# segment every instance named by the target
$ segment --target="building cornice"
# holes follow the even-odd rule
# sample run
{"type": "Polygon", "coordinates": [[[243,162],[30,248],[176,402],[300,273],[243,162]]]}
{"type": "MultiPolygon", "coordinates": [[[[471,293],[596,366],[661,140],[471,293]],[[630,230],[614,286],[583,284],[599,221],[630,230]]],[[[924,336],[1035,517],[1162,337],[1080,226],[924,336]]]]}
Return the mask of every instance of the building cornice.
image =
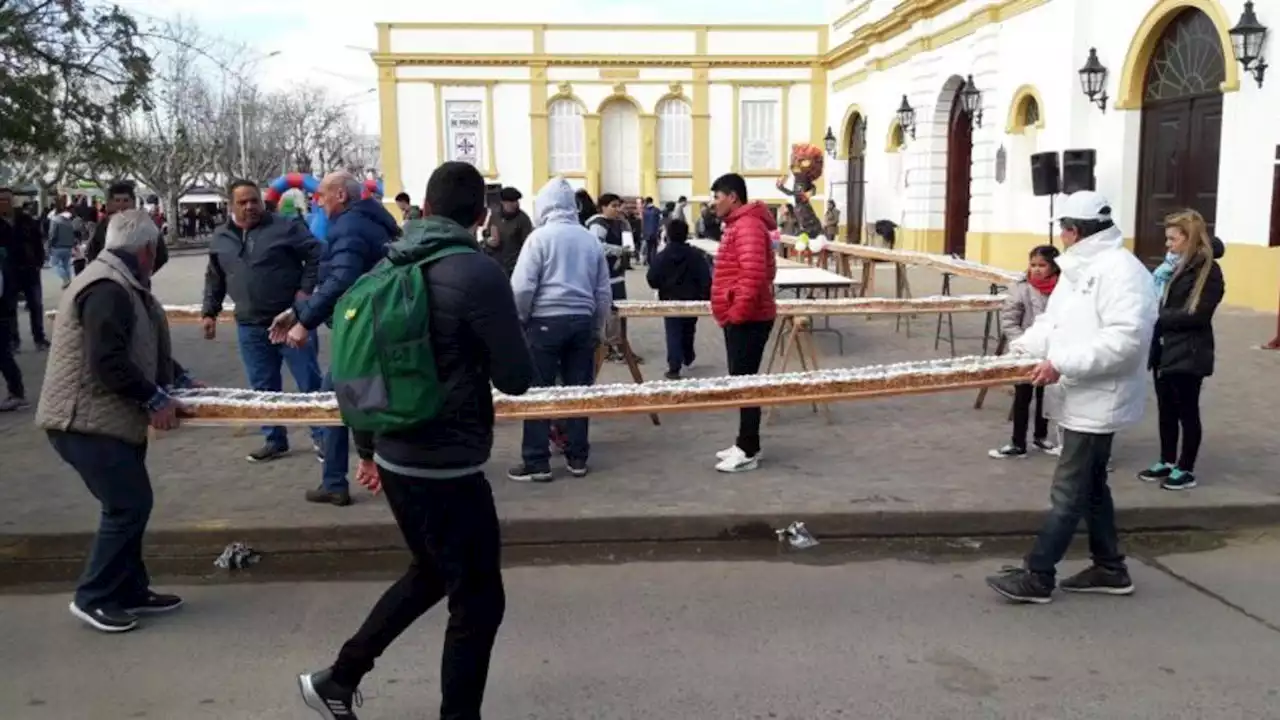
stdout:
{"type": "Polygon", "coordinates": [[[551,67],[673,67],[688,68],[694,66],[717,68],[788,68],[809,69],[816,60],[814,55],[615,55],[593,54],[511,54],[375,53],[372,57],[377,66],[472,66],[495,67],[526,67],[536,63],[551,67]]]}

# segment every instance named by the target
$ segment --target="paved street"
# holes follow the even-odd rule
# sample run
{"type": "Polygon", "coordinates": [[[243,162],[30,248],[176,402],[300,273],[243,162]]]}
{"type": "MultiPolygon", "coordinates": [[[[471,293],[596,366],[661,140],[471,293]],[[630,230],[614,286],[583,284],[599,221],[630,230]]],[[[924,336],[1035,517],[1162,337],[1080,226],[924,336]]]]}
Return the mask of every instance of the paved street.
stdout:
{"type": "MultiPolygon", "coordinates": [[[[486,718],[531,720],[668,718],[814,720],[1025,720],[1237,720],[1280,717],[1280,544],[1272,540],[1157,560],[1164,569],[1132,561],[1138,593],[1128,598],[1061,596],[1049,606],[1012,607],[986,590],[981,578],[1009,560],[917,563],[889,560],[820,566],[797,562],[705,562],[523,568],[507,571],[508,609],[489,687],[486,718]]],[[[0,716],[8,720],[120,720],[131,718],[202,720],[299,720],[312,717],[295,696],[294,673],[324,665],[387,584],[379,582],[181,587],[188,606],[127,636],[106,637],[82,627],[65,612],[66,594],[0,597],[0,716]]],[[[393,647],[364,685],[363,720],[434,717],[444,608],[437,608],[393,647]]]]}
{"type": "MultiPolygon", "coordinates": [[[[773,513],[804,519],[810,513],[858,511],[870,517],[896,512],[1040,511],[1046,504],[1050,457],[1000,462],[986,458],[986,450],[1007,441],[1007,394],[994,390],[984,411],[974,411],[972,392],[835,405],[831,426],[805,408],[784,408],[765,430],[766,461],[760,471],[731,477],[714,473],[712,452],[732,443],[737,416],[730,412],[666,415],[660,428],[641,417],[592,422],[591,477],[532,487],[508,482],[502,473],[518,457],[519,425],[501,424],[489,472],[504,519],[596,519],[615,529],[613,519],[773,513]]],[[[1124,508],[1185,508],[1193,514],[1202,507],[1280,503],[1275,478],[1274,411],[1280,403],[1280,385],[1269,381],[1280,367],[1280,354],[1249,349],[1270,336],[1274,318],[1223,310],[1218,316],[1219,374],[1207,384],[1204,399],[1206,438],[1200,469],[1201,487],[1189,493],[1170,493],[1132,481],[1132,473],[1152,461],[1156,451],[1154,400],[1146,422],[1117,441],[1116,502],[1124,508]]],[[[150,462],[157,493],[153,530],[324,527],[389,523],[384,504],[359,491],[353,508],[315,507],[301,502],[302,491],[317,484],[320,471],[301,429],[292,432],[296,455],[261,467],[246,463],[243,456],[260,443],[255,432],[188,428],[162,437],[152,445],[150,462]]],[[[81,483],[56,457],[27,414],[0,416],[0,455],[3,459],[0,535],[82,532],[94,528],[97,508],[81,483]]],[[[933,350],[934,319],[923,315],[912,324],[912,336],[894,332],[892,319],[837,318],[831,324],[845,333],[844,355],[838,355],[834,336],[816,336],[823,363],[850,365],[935,357],[947,350],[933,350]]],[[[204,341],[195,326],[176,326],[174,332],[177,356],[211,385],[245,385],[232,328],[224,325],[216,342],[204,341]]],[[[168,303],[197,303],[202,283],[203,256],[176,257],[156,278],[157,293],[168,303]]],[[[656,319],[631,322],[636,349],[647,358],[646,377],[658,378],[663,362],[662,328],[656,319]]],[[[699,324],[697,376],[725,373],[722,345],[715,326],[708,319],[699,324]]],[[[981,316],[956,316],[960,353],[980,352],[981,316]]],[[[35,395],[43,367],[43,355],[28,350],[18,357],[35,395]]],[[[937,292],[939,274],[918,270],[911,276],[916,296],[937,292]]],[[[647,297],[640,271],[629,276],[632,297],[647,297]]],[[[605,381],[624,381],[625,367],[606,368],[605,381]]],[[[892,288],[892,273],[885,267],[878,282],[882,293],[892,288]]],[[[45,299],[52,308],[59,290],[50,276],[45,299]]],[[[984,291],[967,283],[955,292],[984,291]]]]}

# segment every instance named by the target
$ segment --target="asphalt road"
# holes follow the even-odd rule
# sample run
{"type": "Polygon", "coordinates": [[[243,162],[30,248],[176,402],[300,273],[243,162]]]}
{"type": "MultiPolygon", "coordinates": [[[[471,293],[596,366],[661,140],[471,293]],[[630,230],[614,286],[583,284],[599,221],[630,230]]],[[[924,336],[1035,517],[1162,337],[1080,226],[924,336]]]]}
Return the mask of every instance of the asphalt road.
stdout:
{"type": "MultiPolygon", "coordinates": [[[[883,560],[819,566],[781,562],[683,562],[518,568],[507,572],[509,609],[498,647],[485,711],[491,719],[641,718],[803,720],[822,718],[885,720],[1027,719],[1224,720],[1280,717],[1280,542],[1268,540],[1132,564],[1139,593],[1129,598],[1066,596],[1047,606],[1012,607],[986,590],[981,579],[1007,559],[927,563],[883,560]]],[[[371,582],[181,587],[188,607],[126,636],[102,636],[80,626],[66,613],[66,594],[0,596],[0,718],[7,720],[227,719],[286,720],[311,718],[296,696],[294,673],[323,666],[386,584],[371,582]]],[[[364,720],[435,718],[439,650],[444,612],[440,607],[403,637],[364,684],[364,720]]]]}

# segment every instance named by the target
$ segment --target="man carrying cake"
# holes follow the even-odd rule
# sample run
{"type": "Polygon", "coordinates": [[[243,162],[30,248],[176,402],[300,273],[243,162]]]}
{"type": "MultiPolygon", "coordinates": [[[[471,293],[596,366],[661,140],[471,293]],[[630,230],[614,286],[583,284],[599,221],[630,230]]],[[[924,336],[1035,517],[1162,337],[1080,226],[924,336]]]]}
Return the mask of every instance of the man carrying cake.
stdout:
{"type": "Polygon", "coordinates": [[[1098,192],[1081,191],[1068,196],[1057,219],[1065,251],[1056,259],[1062,273],[1044,311],[1011,346],[1011,351],[1041,359],[1030,379],[1036,386],[1048,386],[1046,400],[1055,400],[1064,439],[1051,490],[1052,508],[1023,566],[986,579],[992,590],[1018,603],[1049,603],[1055,588],[1055,566],[1063,559],[1081,519],[1087,521],[1092,566],[1056,584],[1063,591],[1128,596],[1135,590],[1120,550],[1107,469],[1113,437],[1118,430],[1141,421],[1146,401],[1146,365],[1156,314],[1156,301],[1148,271],[1124,245],[1121,232],[1112,220],[1110,203],[1098,192]]]}
{"type": "MultiPolygon", "coordinates": [[[[714,206],[717,216],[723,220],[722,239],[715,259],[711,291],[712,314],[724,332],[729,375],[753,375],[758,372],[776,316],[774,289],[776,258],[772,249],[770,234],[778,226],[767,206],[760,202],[749,203],[744,177],[731,173],[719,177],[712,186],[714,206]]],[[[754,470],[758,467],[761,455],[760,442],[761,411],[759,407],[740,408],[738,436],[734,445],[717,453],[717,471],[732,473],[754,470]]]]}

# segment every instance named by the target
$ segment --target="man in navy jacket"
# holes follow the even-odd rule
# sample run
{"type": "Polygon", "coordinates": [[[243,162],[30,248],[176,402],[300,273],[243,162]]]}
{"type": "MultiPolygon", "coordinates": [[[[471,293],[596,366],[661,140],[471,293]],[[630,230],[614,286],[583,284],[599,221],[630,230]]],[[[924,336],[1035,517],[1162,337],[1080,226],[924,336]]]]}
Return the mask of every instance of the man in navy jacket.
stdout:
{"type": "MultiPolygon", "coordinates": [[[[310,332],[323,323],[329,323],[336,302],[359,277],[373,268],[385,255],[387,245],[400,233],[395,219],[374,199],[361,199],[362,185],[350,172],[335,172],[324,177],[317,192],[316,204],[328,217],[325,252],[320,264],[320,282],[310,296],[297,300],[292,307],[276,317],[271,330],[272,342],[285,342],[294,347],[304,344],[310,332]]],[[[308,502],[345,506],[351,503],[347,478],[349,446],[349,433],[345,427],[326,428],[322,449],[324,468],[321,487],[306,492],[308,502]]],[[[332,390],[332,377],[327,373],[321,390],[332,390]]]]}

